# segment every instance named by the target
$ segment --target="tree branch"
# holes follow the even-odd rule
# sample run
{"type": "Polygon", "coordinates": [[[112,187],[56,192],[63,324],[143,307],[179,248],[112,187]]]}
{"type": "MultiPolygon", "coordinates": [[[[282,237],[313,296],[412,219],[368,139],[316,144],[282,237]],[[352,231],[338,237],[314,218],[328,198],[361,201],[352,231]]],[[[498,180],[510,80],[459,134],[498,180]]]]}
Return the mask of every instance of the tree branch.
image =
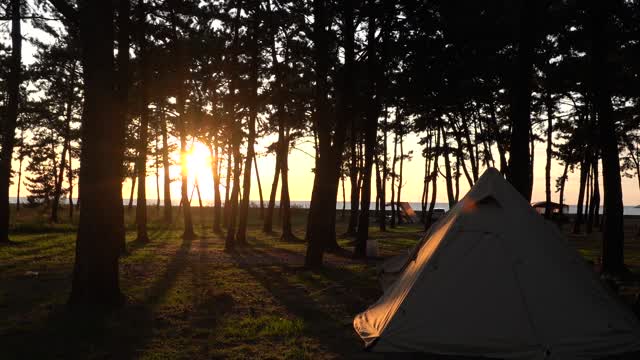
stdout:
{"type": "Polygon", "coordinates": [[[66,22],[77,24],[79,19],[78,18],[78,10],[73,7],[73,6],[69,4],[67,0],[49,0],[50,3],[55,7],[57,11],[61,13],[66,20],[66,22]]]}

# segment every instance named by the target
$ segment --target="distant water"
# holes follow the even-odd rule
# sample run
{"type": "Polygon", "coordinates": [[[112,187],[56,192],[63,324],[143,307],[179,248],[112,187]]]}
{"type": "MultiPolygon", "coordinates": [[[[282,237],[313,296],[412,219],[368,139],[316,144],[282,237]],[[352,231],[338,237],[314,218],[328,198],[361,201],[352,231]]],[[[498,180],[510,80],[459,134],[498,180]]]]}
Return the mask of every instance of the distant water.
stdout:
{"type": "MultiPolygon", "coordinates": [[[[633,206],[624,206],[624,215],[636,215],[640,216],[640,208],[636,208],[633,206]]],[[[309,208],[310,201],[291,201],[292,207],[305,208],[309,208]]],[[[417,211],[421,210],[421,203],[417,202],[409,202],[412,208],[417,211]]],[[[449,207],[447,203],[436,203],[435,207],[440,209],[449,210],[449,207]]],[[[575,214],[577,211],[576,205],[569,205],[569,214],[575,214]]],[[[155,206],[157,199],[148,199],[146,203],[150,206],[155,206]]],[[[213,206],[213,201],[209,200],[203,200],[203,206],[213,206]]],[[[251,200],[251,206],[255,207],[259,206],[259,200],[251,200]]],[[[179,198],[172,199],[173,206],[178,206],[180,202],[179,198]]],[[[343,205],[342,201],[337,201],[337,210],[343,209],[343,205]]],[[[198,200],[194,197],[191,202],[192,206],[198,206],[198,200]]],[[[345,203],[345,209],[350,211],[350,202],[345,203]]],[[[10,197],[10,203],[16,203],[16,197],[10,197]]],[[[21,197],[21,203],[25,204],[27,203],[27,199],[21,197]]],[[[371,202],[370,209],[375,209],[375,202],[371,202]]],[[[128,203],[128,199],[123,202],[126,206],[128,203]]],[[[66,200],[62,200],[62,203],[67,203],[66,200]]],[[[267,201],[265,201],[265,206],[267,206],[267,201]]],[[[276,207],[280,205],[276,202],[276,207]]],[[[133,204],[136,204],[135,198],[133,204]]]]}

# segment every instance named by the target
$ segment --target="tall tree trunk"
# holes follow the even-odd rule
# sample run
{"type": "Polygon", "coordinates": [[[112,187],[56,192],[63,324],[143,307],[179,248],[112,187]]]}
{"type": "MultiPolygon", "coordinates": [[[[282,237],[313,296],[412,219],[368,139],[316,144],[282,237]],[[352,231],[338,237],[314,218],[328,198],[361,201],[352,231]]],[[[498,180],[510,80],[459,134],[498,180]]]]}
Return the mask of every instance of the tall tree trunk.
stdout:
{"type": "Polygon", "coordinates": [[[17,185],[16,209],[16,212],[19,212],[21,203],[20,202],[21,184],[22,172],[24,156],[21,154],[19,158],[18,179],[16,186],[17,185]]]}
{"type": "Polygon", "coordinates": [[[156,210],[158,214],[160,207],[161,203],[160,184],[160,173],[159,168],[160,168],[159,145],[157,128],[154,132],[154,142],[155,148],[154,153],[155,157],[154,168],[155,166],[156,200],[156,210]]]}
{"type": "Polygon", "coordinates": [[[240,150],[242,136],[242,132],[237,123],[234,126],[232,138],[234,163],[233,176],[233,186],[229,202],[229,213],[226,238],[225,243],[225,251],[229,252],[234,250],[236,246],[235,237],[235,230],[237,219],[240,191],[240,181],[242,170],[242,166],[241,162],[242,158],[240,150]]]}
{"type": "Polygon", "coordinates": [[[202,213],[203,207],[203,203],[201,194],[197,177],[195,177],[194,182],[194,188],[198,197],[198,201],[200,210],[200,213],[202,213]]]}
{"type": "Polygon", "coordinates": [[[433,150],[431,146],[432,139],[430,133],[427,133],[428,138],[426,144],[425,153],[424,151],[425,163],[423,183],[423,193],[421,197],[421,219],[423,224],[426,223],[427,208],[427,204],[429,191],[429,186],[430,182],[429,179],[431,164],[431,159],[429,155],[433,150]]]}
{"type": "Polygon", "coordinates": [[[395,229],[396,223],[396,219],[397,207],[395,194],[396,178],[397,174],[396,173],[397,153],[398,138],[398,131],[399,130],[395,129],[394,138],[394,142],[393,157],[391,171],[391,208],[390,227],[395,229]]]}
{"type": "MultiPolygon", "coordinates": [[[[364,128],[365,144],[365,162],[363,171],[364,177],[362,190],[361,209],[359,218],[356,245],[354,251],[354,256],[361,257],[366,257],[366,247],[369,235],[369,219],[371,192],[372,171],[374,159],[376,152],[376,142],[379,111],[379,99],[376,95],[376,81],[375,79],[378,68],[376,51],[377,53],[375,36],[376,28],[375,0],[369,0],[367,5],[368,11],[367,52],[367,65],[369,76],[367,98],[369,102],[366,118],[367,123],[364,128]]],[[[401,144],[401,158],[400,183],[402,180],[402,141],[401,144]]],[[[400,199],[401,182],[400,184],[398,194],[398,199],[400,199]]]]}
{"type": "Polygon", "coordinates": [[[375,154],[374,157],[374,163],[375,171],[374,169],[375,177],[375,190],[376,188],[375,204],[374,217],[379,220],[380,198],[381,176],[380,177],[379,160],[377,154],[375,154]]]}
{"type": "Polygon", "coordinates": [[[160,111],[161,117],[160,121],[162,137],[162,152],[163,174],[163,198],[164,202],[163,217],[163,222],[166,224],[172,224],[172,208],[170,184],[171,184],[170,171],[169,149],[168,140],[168,135],[166,118],[164,115],[164,111],[161,107],[160,111]]]}
{"type": "Polygon", "coordinates": [[[254,144],[256,135],[256,121],[258,109],[258,70],[260,58],[258,40],[258,13],[259,7],[256,7],[252,18],[250,48],[251,53],[250,76],[250,95],[249,116],[247,146],[247,154],[245,158],[242,201],[239,213],[239,222],[236,237],[237,244],[244,245],[247,243],[246,238],[246,234],[250,196],[252,167],[255,154],[254,144]]]}
{"type": "Polygon", "coordinates": [[[227,156],[225,188],[225,199],[223,211],[223,224],[225,228],[228,227],[230,216],[230,209],[231,185],[231,179],[233,170],[232,169],[233,164],[232,161],[232,146],[230,140],[227,144],[227,156]]]}
{"type": "Polygon", "coordinates": [[[564,194],[565,186],[567,179],[569,164],[570,163],[566,162],[564,167],[563,174],[560,181],[560,188],[559,197],[560,211],[561,215],[564,211],[564,194]]]}
{"type": "Polygon", "coordinates": [[[585,223],[588,230],[588,224],[590,220],[590,210],[591,208],[590,203],[592,192],[592,183],[591,168],[589,168],[589,172],[587,173],[587,177],[585,193],[585,203],[584,208],[583,223],[585,223]]]}
{"type": "MultiPolygon", "coordinates": [[[[54,193],[53,203],[51,217],[51,221],[55,223],[59,221],[58,212],[59,204],[62,193],[62,186],[64,179],[64,173],[66,165],[66,156],[69,152],[69,161],[71,161],[70,144],[71,130],[70,126],[73,114],[73,102],[75,75],[72,70],[69,80],[68,78],[69,86],[67,94],[67,99],[65,111],[65,118],[64,141],[63,150],[62,150],[60,167],[54,193]]],[[[21,157],[20,161],[22,161],[21,157]]]]}
{"type": "Polygon", "coordinates": [[[404,221],[402,215],[404,211],[400,211],[401,195],[403,184],[403,166],[404,162],[403,133],[400,133],[400,158],[399,171],[398,182],[397,199],[395,202],[397,206],[396,215],[397,213],[397,223],[401,225],[404,221]]]}
{"type": "MultiPolygon", "coordinates": [[[[117,41],[118,45],[117,72],[116,97],[118,108],[118,116],[122,118],[123,123],[122,134],[122,149],[124,149],[126,124],[128,120],[128,101],[130,82],[131,80],[129,75],[130,67],[130,61],[129,56],[131,31],[130,30],[130,0],[118,0],[118,28],[117,41]]],[[[120,238],[120,253],[126,253],[126,240],[124,236],[120,238]]],[[[122,183],[126,177],[120,165],[120,188],[122,188],[122,183]]],[[[124,224],[124,214],[122,214],[123,219],[124,224]]]]}
{"type": "Polygon", "coordinates": [[[212,160],[212,170],[214,190],[214,199],[213,220],[213,224],[212,228],[214,233],[218,234],[222,232],[221,221],[221,205],[220,180],[220,169],[219,148],[216,139],[210,147],[210,149],[212,160]]]}
{"type": "MultiPolygon", "coordinates": [[[[73,181],[74,176],[73,173],[73,166],[72,161],[73,159],[72,154],[71,143],[71,139],[69,138],[67,139],[68,145],[68,158],[69,156],[68,169],[67,174],[69,187],[68,191],[69,207],[69,218],[71,223],[73,223],[74,208],[73,195],[73,188],[74,190],[73,181]]],[[[70,134],[70,128],[68,123],[67,126],[67,130],[70,134]]]]}
{"type": "Polygon", "coordinates": [[[183,208],[183,213],[184,229],[182,237],[185,240],[193,240],[196,236],[193,227],[191,208],[189,199],[188,188],[187,143],[187,132],[185,124],[185,120],[187,113],[185,106],[186,96],[184,86],[184,84],[182,84],[176,101],[178,108],[177,124],[180,142],[181,174],[181,204],[183,208]]]}
{"type": "Polygon", "coordinates": [[[22,49],[22,38],[20,12],[21,0],[11,0],[10,4],[11,18],[11,43],[12,41],[11,54],[9,60],[9,72],[7,78],[7,102],[5,110],[4,119],[2,123],[2,144],[0,152],[0,243],[10,243],[9,236],[9,221],[10,217],[9,196],[9,190],[11,179],[11,165],[15,141],[15,131],[17,123],[20,99],[20,84],[22,80],[22,65],[21,61],[22,49]]]}
{"type": "Polygon", "coordinates": [[[501,174],[506,175],[508,174],[509,170],[508,164],[506,158],[506,151],[502,140],[500,136],[500,130],[497,119],[496,110],[495,100],[494,99],[489,103],[490,107],[490,120],[489,127],[490,127],[496,142],[496,146],[499,154],[500,168],[501,174]]]}
{"type": "Polygon", "coordinates": [[[596,201],[597,200],[599,203],[599,199],[596,199],[597,190],[596,188],[597,184],[596,178],[597,172],[594,167],[598,165],[595,162],[591,169],[590,186],[591,191],[589,195],[590,199],[589,204],[589,210],[588,214],[587,227],[586,229],[587,233],[592,233],[595,219],[596,201]]]}
{"type": "Polygon", "coordinates": [[[594,222],[598,227],[600,223],[600,199],[601,201],[600,195],[599,172],[599,168],[598,164],[599,160],[599,154],[596,154],[594,161],[593,169],[594,173],[594,194],[592,203],[593,203],[595,208],[594,213],[594,222]]]}
{"type": "Polygon", "coordinates": [[[446,137],[445,132],[442,126],[440,130],[442,134],[443,144],[443,155],[445,162],[445,180],[448,200],[449,208],[450,210],[456,202],[453,190],[453,179],[451,165],[449,156],[450,150],[446,137]]]}
{"type": "MultiPolygon", "coordinates": [[[[329,64],[329,52],[327,28],[327,17],[325,0],[313,0],[314,21],[312,34],[314,42],[313,56],[315,61],[316,86],[314,95],[316,108],[314,114],[314,127],[318,135],[318,157],[314,182],[314,190],[312,194],[307,237],[308,243],[305,259],[305,267],[316,268],[322,265],[324,252],[329,247],[337,246],[335,230],[336,203],[339,175],[339,170],[342,164],[342,156],[345,134],[345,119],[336,122],[332,133],[328,120],[329,112],[328,94],[329,86],[327,79],[329,64]]],[[[347,0],[343,2],[345,10],[345,18],[351,22],[353,18],[353,7],[352,0],[347,0]]],[[[344,81],[351,86],[352,82],[352,76],[351,65],[344,65],[347,69],[344,81]]],[[[346,44],[353,44],[352,32],[348,31],[346,44]]],[[[347,63],[352,62],[352,56],[347,54],[345,58],[347,63]]]]}
{"type": "Polygon", "coordinates": [[[460,169],[460,165],[461,161],[459,158],[456,160],[455,167],[455,174],[454,178],[455,184],[455,191],[454,200],[456,204],[459,201],[460,189],[460,176],[461,178],[460,169]]]}
{"type": "Polygon", "coordinates": [[[344,221],[346,217],[346,198],[345,183],[345,179],[344,174],[341,174],[342,194],[342,202],[341,217],[341,221],[344,221]]]}
{"type": "Polygon", "coordinates": [[[66,156],[68,151],[67,147],[67,143],[65,140],[61,156],[61,158],[58,171],[57,178],[55,185],[51,210],[51,214],[50,221],[56,223],[59,221],[58,212],[60,204],[59,204],[62,193],[62,184],[64,180],[64,173],[66,166],[66,156]]]}
{"type": "Polygon", "coordinates": [[[147,230],[147,212],[146,189],[147,166],[149,115],[149,91],[151,76],[149,66],[149,57],[147,53],[146,32],[146,16],[144,6],[144,0],[139,0],[136,9],[138,21],[138,39],[139,49],[141,81],[140,88],[141,95],[140,100],[140,121],[138,149],[138,186],[136,212],[136,224],[137,236],[136,241],[144,243],[149,241],[147,230]]]}
{"type": "Polygon", "coordinates": [[[388,133],[387,124],[388,110],[385,105],[382,129],[383,133],[382,138],[383,143],[382,150],[382,174],[380,190],[380,202],[379,225],[379,229],[382,233],[386,231],[386,187],[388,174],[387,165],[388,161],[387,156],[387,131],[388,133]]]}
{"type": "Polygon", "coordinates": [[[258,187],[260,206],[259,218],[262,220],[264,219],[264,204],[263,193],[260,178],[257,161],[255,153],[254,154],[254,169],[256,174],[256,178],[258,187]]]}
{"type": "MultiPolygon", "coordinates": [[[[274,177],[272,183],[269,201],[263,225],[263,232],[268,233],[273,233],[273,216],[278,185],[279,180],[280,176],[280,168],[281,168],[279,151],[276,151],[276,160],[274,177]]],[[[278,141],[281,142],[280,138],[278,141]]]]}
{"type": "Polygon", "coordinates": [[[432,188],[431,200],[429,206],[428,215],[427,215],[424,227],[425,231],[429,229],[432,224],[433,220],[433,214],[436,200],[437,192],[437,182],[439,167],[438,163],[439,155],[438,155],[440,144],[441,131],[439,127],[436,132],[436,141],[434,157],[434,161],[433,170],[431,174],[432,188]]]}
{"type": "MultiPolygon", "coordinates": [[[[121,188],[125,130],[125,115],[121,112],[117,112],[118,100],[115,95],[115,79],[113,51],[114,33],[113,29],[114,17],[113,1],[82,1],[79,5],[79,19],[84,79],[84,105],[81,131],[82,145],[80,175],[80,197],[83,203],[78,228],[72,286],[69,303],[76,306],[116,306],[122,304],[124,299],[119,286],[119,255],[124,238],[124,219],[121,188]]],[[[119,20],[124,23],[129,4],[128,0],[119,0],[119,20]]],[[[119,77],[125,78],[122,70],[128,61],[128,52],[119,58],[119,77]]],[[[125,32],[121,24],[120,30],[125,32]]]]}
{"type": "Polygon", "coordinates": [[[513,80],[512,93],[512,111],[511,116],[512,128],[510,145],[511,153],[509,160],[509,173],[508,179],[527,201],[531,201],[530,168],[530,158],[529,149],[531,125],[530,116],[530,109],[535,41],[535,29],[538,25],[536,15],[537,0],[524,0],[520,12],[519,31],[517,48],[516,69],[513,80]]]}
{"type": "Polygon", "coordinates": [[[359,170],[358,161],[357,144],[359,140],[358,131],[356,128],[355,118],[351,118],[351,137],[350,142],[351,150],[349,167],[350,187],[350,199],[351,203],[350,210],[350,216],[346,234],[350,236],[355,235],[357,229],[357,225],[359,212],[359,196],[360,192],[359,181],[359,170]]]}
{"type": "Polygon", "coordinates": [[[283,140],[279,150],[281,158],[281,170],[282,181],[281,192],[281,201],[280,201],[282,212],[281,222],[282,228],[281,241],[292,241],[296,239],[292,231],[291,222],[289,187],[288,176],[288,160],[289,138],[289,129],[285,131],[283,122],[280,122],[280,130],[283,134],[283,140]]]}
{"type": "Polygon", "coordinates": [[[603,172],[604,205],[606,212],[603,227],[603,236],[602,267],[604,272],[618,274],[625,271],[624,254],[623,205],[617,135],[611,99],[610,68],[609,60],[610,55],[609,42],[611,38],[610,31],[611,3],[591,0],[591,24],[592,46],[591,52],[592,66],[592,91],[594,98],[594,103],[598,116],[603,172]]]}
{"type": "Polygon", "coordinates": [[[133,202],[136,186],[138,175],[138,160],[137,160],[139,156],[136,156],[136,159],[134,163],[134,167],[131,178],[131,186],[128,204],[126,209],[131,210],[133,207],[133,202]]]}
{"type": "Polygon", "coordinates": [[[553,128],[553,115],[554,109],[553,102],[551,95],[547,94],[546,100],[547,114],[547,131],[546,135],[547,139],[546,155],[545,174],[545,212],[544,214],[545,218],[550,219],[552,214],[551,199],[551,168],[552,164],[553,128]]]}
{"type": "Polygon", "coordinates": [[[574,225],[573,233],[576,234],[580,233],[581,229],[581,225],[583,222],[583,208],[585,193],[586,182],[590,164],[585,160],[581,161],[580,176],[580,180],[576,215],[574,225]]]}

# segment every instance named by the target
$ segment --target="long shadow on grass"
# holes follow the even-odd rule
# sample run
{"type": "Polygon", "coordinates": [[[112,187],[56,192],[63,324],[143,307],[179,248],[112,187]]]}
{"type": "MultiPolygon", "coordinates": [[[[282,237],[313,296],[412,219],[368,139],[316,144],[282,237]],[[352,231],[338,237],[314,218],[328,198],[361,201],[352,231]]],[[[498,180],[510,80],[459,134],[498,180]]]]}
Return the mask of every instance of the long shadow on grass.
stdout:
{"type": "Polygon", "coordinates": [[[136,251],[144,247],[149,245],[157,247],[158,244],[164,244],[168,241],[168,236],[166,236],[172,229],[168,227],[159,227],[151,229],[148,234],[149,241],[146,242],[142,241],[138,241],[137,239],[127,243],[127,255],[130,255],[136,251]]]}
{"type": "MultiPolygon", "coordinates": [[[[154,281],[140,301],[135,301],[121,309],[107,313],[98,311],[69,311],[58,299],[58,305],[40,311],[46,311],[49,315],[25,313],[35,318],[30,321],[22,322],[18,326],[6,329],[0,336],[3,340],[2,359],[55,358],[103,358],[130,359],[140,357],[147,346],[157,334],[175,325],[170,317],[175,314],[161,314],[158,307],[170,289],[174,287],[178,277],[189,264],[189,252],[191,248],[191,241],[184,241],[164,270],[154,281]]],[[[230,296],[215,294],[208,291],[202,291],[193,297],[193,305],[187,313],[181,311],[179,320],[185,331],[201,330],[186,340],[202,343],[203,354],[189,354],[193,357],[207,357],[206,343],[208,332],[217,325],[217,320],[233,305],[230,296]]],[[[162,357],[162,354],[147,354],[162,357]]],[[[66,288],[61,285],[58,290],[66,288]]]]}
{"type": "Polygon", "coordinates": [[[297,267],[291,267],[286,265],[276,266],[255,266],[249,265],[241,258],[251,253],[252,257],[259,256],[274,257],[270,254],[256,249],[245,249],[244,252],[236,254],[239,259],[240,267],[253,277],[293,314],[305,322],[305,333],[317,339],[332,352],[343,355],[347,354],[362,355],[358,340],[351,326],[351,320],[356,313],[365,309],[371,299],[375,300],[378,294],[377,284],[371,283],[372,287],[368,286],[369,281],[365,280],[370,274],[357,274],[345,268],[329,268],[314,272],[297,267]],[[321,285],[316,287],[313,282],[314,273],[328,280],[321,285]],[[297,284],[290,282],[286,277],[297,276],[303,279],[297,284]],[[300,284],[310,284],[312,288],[308,289],[300,284]],[[338,286],[327,286],[326,282],[336,284],[338,286]]]}

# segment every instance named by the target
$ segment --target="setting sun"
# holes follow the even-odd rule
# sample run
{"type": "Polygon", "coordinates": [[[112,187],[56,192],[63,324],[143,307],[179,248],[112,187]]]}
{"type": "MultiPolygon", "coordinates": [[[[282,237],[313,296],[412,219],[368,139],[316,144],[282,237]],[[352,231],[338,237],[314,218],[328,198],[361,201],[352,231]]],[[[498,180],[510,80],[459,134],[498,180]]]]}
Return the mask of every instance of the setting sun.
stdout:
{"type": "Polygon", "coordinates": [[[189,149],[186,157],[187,167],[190,175],[201,179],[211,174],[211,163],[212,159],[209,150],[205,145],[200,142],[194,142],[189,149]]]}

